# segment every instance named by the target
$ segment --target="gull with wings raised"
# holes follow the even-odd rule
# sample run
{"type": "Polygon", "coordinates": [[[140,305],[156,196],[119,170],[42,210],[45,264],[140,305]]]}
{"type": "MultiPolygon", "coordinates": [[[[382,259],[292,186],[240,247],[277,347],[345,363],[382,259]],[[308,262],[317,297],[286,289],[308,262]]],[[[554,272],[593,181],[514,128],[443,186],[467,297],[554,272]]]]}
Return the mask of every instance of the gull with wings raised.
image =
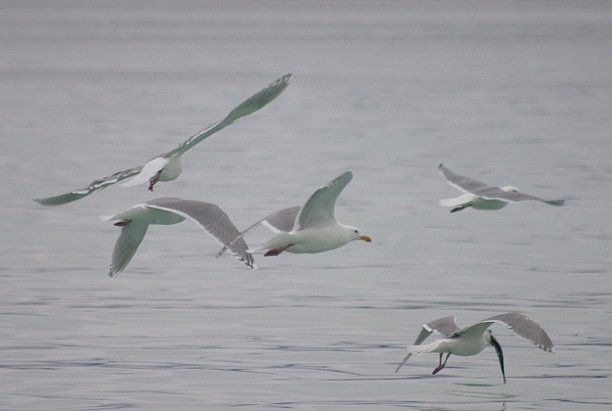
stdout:
{"type": "MultiPolygon", "coordinates": [[[[370,242],[372,238],[363,234],[355,227],[339,223],[335,217],[335,207],[336,201],[341,192],[351,180],[353,176],[352,171],[347,171],[313,193],[302,207],[290,207],[274,213],[255,223],[242,232],[230,244],[241,239],[248,231],[262,224],[277,234],[263,245],[252,250],[252,252],[265,252],[264,256],[276,256],[285,251],[291,253],[319,253],[339,248],[352,241],[359,240],[370,242]]],[[[218,255],[222,254],[226,250],[225,246],[218,255]]]]}
{"type": "Polygon", "coordinates": [[[131,186],[148,183],[148,187],[151,192],[158,181],[171,181],[177,178],[182,172],[181,157],[184,153],[208,137],[226,127],[242,117],[246,116],[262,108],[279,96],[287,88],[292,74],[287,74],[244,101],[228,113],[225,118],[190,137],[174,149],[153,158],[145,164],[121,171],[100,179],[95,180],[86,187],[63,194],[51,197],[34,199],[41,204],[51,206],[61,205],[78,200],[100,190],[122,181],[126,180],[122,185],[131,186]]]}
{"type": "Polygon", "coordinates": [[[467,327],[460,329],[455,322],[455,316],[444,317],[424,324],[413,345],[406,346],[408,353],[396,368],[395,373],[399,370],[413,354],[419,354],[433,352],[439,353],[439,363],[432,374],[436,374],[444,368],[451,354],[462,356],[471,356],[479,354],[488,345],[495,347],[503,378],[503,382],[506,383],[503,353],[501,346],[489,328],[496,323],[502,324],[514,331],[517,335],[534,343],[537,347],[549,352],[553,352],[553,344],[550,338],[541,326],[523,314],[511,312],[501,314],[487,318],[467,327]],[[428,344],[420,344],[434,332],[440,334],[444,337],[428,344]],[[447,357],[442,361],[444,352],[447,357]]]}

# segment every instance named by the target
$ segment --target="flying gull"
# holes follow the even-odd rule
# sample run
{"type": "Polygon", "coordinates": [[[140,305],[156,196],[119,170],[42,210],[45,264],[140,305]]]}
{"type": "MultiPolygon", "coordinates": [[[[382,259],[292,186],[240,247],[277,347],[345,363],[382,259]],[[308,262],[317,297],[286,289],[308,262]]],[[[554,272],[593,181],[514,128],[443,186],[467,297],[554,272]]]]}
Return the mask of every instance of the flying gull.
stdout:
{"type": "MultiPolygon", "coordinates": [[[[347,171],[314,192],[302,207],[290,207],[274,213],[255,223],[242,232],[229,245],[241,239],[248,231],[262,224],[277,234],[263,245],[250,251],[254,252],[265,251],[264,256],[276,256],[285,251],[291,253],[320,253],[341,247],[353,240],[372,241],[369,236],[361,234],[359,230],[352,226],[342,224],[336,221],[334,209],[338,196],[351,180],[353,176],[352,171],[347,171]]],[[[221,255],[225,250],[226,246],[217,255],[221,255]]]]}
{"type": "Polygon", "coordinates": [[[439,201],[442,206],[451,208],[451,213],[457,212],[469,207],[480,210],[497,210],[506,206],[509,202],[530,201],[538,201],[555,206],[561,206],[565,203],[563,199],[551,200],[547,200],[521,192],[515,187],[511,186],[497,187],[488,185],[480,181],[456,174],[447,168],[443,164],[439,164],[439,170],[444,179],[452,186],[466,194],[450,199],[443,199],[439,201]]]}
{"type": "Polygon", "coordinates": [[[181,156],[187,151],[208,137],[236,121],[240,118],[248,115],[262,108],[279,96],[289,84],[291,74],[286,74],[246,100],[229,112],[225,118],[190,137],[173,150],[157,156],[143,165],[134,167],[91,182],[88,186],[71,192],[59,195],[35,200],[41,204],[49,206],[61,205],[78,200],[94,192],[129,178],[123,185],[128,186],[133,186],[149,182],[148,188],[152,191],[156,183],[160,181],[171,181],[177,178],[181,173],[181,156]]]}
{"type": "Polygon", "coordinates": [[[420,333],[417,337],[413,345],[407,346],[408,353],[395,370],[396,373],[404,365],[411,355],[432,352],[439,353],[439,364],[432,373],[434,375],[443,369],[451,354],[462,356],[471,356],[481,353],[488,343],[495,348],[503,377],[503,382],[506,383],[503,354],[500,344],[489,329],[495,323],[503,324],[512,330],[519,336],[532,342],[544,351],[553,352],[553,343],[541,326],[526,316],[518,313],[509,312],[493,316],[461,329],[455,324],[455,317],[444,317],[423,325],[420,333]],[[428,344],[420,344],[434,331],[445,337],[428,344]],[[443,363],[443,353],[448,353],[443,363]]]}
{"type": "Polygon", "coordinates": [[[125,269],[137,250],[145,235],[150,224],[168,225],[177,224],[189,218],[196,222],[214,238],[224,245],[231,243],[228,247],[234,254],[250,268],[256,268],[253,256],[247,251],[248,247],[243,238],[232,242],[239,234],[238,230],[225,212],[215,204],[191,200],[186,200],[170,197],[164,197],[138,204],[126,210],[112,216],[101,217],[105,221],[120,220],[113,225],[122,227],[121,233],[115,244],[110,267],[109,274],[112,278],[125,269]]]}

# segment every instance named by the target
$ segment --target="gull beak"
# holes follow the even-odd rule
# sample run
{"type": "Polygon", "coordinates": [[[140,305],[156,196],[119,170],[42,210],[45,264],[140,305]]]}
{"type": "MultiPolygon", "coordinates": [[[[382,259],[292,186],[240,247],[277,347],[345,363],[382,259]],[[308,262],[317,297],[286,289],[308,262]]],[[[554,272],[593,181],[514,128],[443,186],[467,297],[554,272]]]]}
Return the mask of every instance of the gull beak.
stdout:
{"type": "Polygon", "coordinates": [[[499,362],[503,378],[504,385],[506,382],[506,378],[505,374],[504,363],[503,352],[501,346],[495,337],[491,334],[489,337],[490,343],[495,349],[499,362]]]}
{"type": "Polygon", "coordinates": [[[359,238],[359,239],[364,241],[367,242],[371,242],[372,240],[369,236],[365,235],[361,235],[359,238]]]}

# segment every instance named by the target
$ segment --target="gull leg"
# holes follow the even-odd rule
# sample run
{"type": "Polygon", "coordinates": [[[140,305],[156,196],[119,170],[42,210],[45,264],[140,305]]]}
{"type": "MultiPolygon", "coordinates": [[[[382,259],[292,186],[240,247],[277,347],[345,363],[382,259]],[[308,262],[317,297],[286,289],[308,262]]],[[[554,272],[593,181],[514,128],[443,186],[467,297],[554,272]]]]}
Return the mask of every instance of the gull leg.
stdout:
{"type": "Polygon", "coordinates": [[[161,174],[163,170],[164,169],[160,169],[155,175],[149,179],[149,185],[148,189],[151,191],[153,191],[153,189],[156,183],[159,182],[161,174]]]}
{"type": "Polygon", "coordinates": [[[113,226],[123,227],[127,226],[131,221],[132,220],[122,220],[113,224],[115,225],[113,226]]]}
{"type": "Polygon", "coordinates": [[[281,253],[286,250],[294,244],[290,244],[284,247],[272,249],[268,250],[264,255],[265,257],[272,256],[277,256],[281,253]]]}
{"type": "Polygon", "coordinates": [[[437,368],[432,372],[432,376],[436,374],[444,368],[447,362],[449,357],[450,357],[451,353],[447,353],[446,359],[442,362],[443,353],[440,353],[439,356],[439,364],[437,368]]]}
{"type": "Polygon", "coordinates": [[[450,210],[450,213],[453,213],[464,210],[466,208],[470,207],[470,205],[469,204],[465,204],[456,207],[450,210]]]}

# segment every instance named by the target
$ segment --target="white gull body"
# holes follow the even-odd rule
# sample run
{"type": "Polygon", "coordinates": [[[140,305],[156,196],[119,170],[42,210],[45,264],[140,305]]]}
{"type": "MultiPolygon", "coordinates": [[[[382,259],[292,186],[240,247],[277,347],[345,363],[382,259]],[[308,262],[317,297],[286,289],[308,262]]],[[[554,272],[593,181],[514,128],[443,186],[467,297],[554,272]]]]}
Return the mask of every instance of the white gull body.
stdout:
{"type": "Polygon", "coordinates": [[[462,356],[471,356],[476,355],[483,351],[486,346],[490,345],[495,348],[499,361],[504,383],[506,382],[503,354],[500,344],[489,329],[492,325],[497,323],[505,325],[521,337],[533,342],[537,347],[549,352],[553,352],[553,344],[550,338],[541,326],[523,314],[511,312],[501,314],[487,318],[467,327],[460,329],[455,322],[455,317],[444,317],[424,324],[413,345],[406,346],[408,353],[396,368],[395,373],[399,370],[413,354],[419,354],[433,352],[439,353],[439,364],[433,372],[434,375],[444,368],[451,354],[462,356]],[[420,344],[435,331],[444,337],[427,344],[420,344]],[[442,361],[443,353],[447,353],[446,360],[442,361]]]}
{"type": "MultiPolygon", "coordinates": [[[[319,253],[339,248],[354,240],[371,241],[370,237],[361,233],[356,227],[339,223],[335,217],[335,206],[337,198],[353,177],[352,172],[347,171],[313,193],[302,207],[291,207],[278,211],[255,223],[242,232],[234,241],[242,238],[248,231],[261,224],[273,231],[277,234],[261,246],[249,251],[256,252],[264,252],[266,256],[275,256],[285,251],[290,253],[303,254],[319,253]]],[[[225,246],[219,253],[225,252],[225,246]]]]}
{"type": "Polygon", "coordinates": [[[513,202],[528,201],[538,201],[555,206],[561,206],[565,203],[563,199],[551,200],[547,200],[528,194],[522,192],[513,186],[507,186],[499,187],[491,186],[477,180],[459,175],[451,171],[442,164],[439,164],[439,170],[444,179],[452,186],[465,193],[457,197],[448,199],[443,199],[439,201],[440,205],[451,208],[451,212],[457,212],[469,207],[479,210],[498,210],[504,207],[509,203],[513,202]]]}
{"type": "Polygon", "coordinates": [[[182,173],[181,157],[184,153],[208,137],[226,127],[242,117],[246,116],[262,108],[279,96],[287,88],[292,74],[286,74],[246,100],[229,112],[225,118],[190,137],[173,150],[159,155],[153,158],[145,164],[121,171],[100,179],[95,180],[86,187],[63,194],[46,198],[34,199],[41,204],[51,206],[61,205],[78,200],[100,190],[122,181],[126,180],[122,185],[127,187],[148,183],[151,191],[157,182],[173,181],[182,173]]]}
{"type": "Polygon", "coordinates": [[[232,242],[228,247],[234,254],[250,268],[256,268],[253,257],[248,251],[248,246],[244,240],[232,241],[240,233],[225,212],[215,204],[192,200],[186,200],[170,197],[165,197],[148,201],[134,206],[129,209],[112,216],[101,217],[104,221],[119,220],[115,225],[122,227],[121,233],[115,244],[109,274],[112,277],[124,270],[136,252],[148,229],[150,224],[167,225],[178,224],[186,219],[190,219],[196,222],[214,238],[222,244],[226,245],[232,242]]]}

